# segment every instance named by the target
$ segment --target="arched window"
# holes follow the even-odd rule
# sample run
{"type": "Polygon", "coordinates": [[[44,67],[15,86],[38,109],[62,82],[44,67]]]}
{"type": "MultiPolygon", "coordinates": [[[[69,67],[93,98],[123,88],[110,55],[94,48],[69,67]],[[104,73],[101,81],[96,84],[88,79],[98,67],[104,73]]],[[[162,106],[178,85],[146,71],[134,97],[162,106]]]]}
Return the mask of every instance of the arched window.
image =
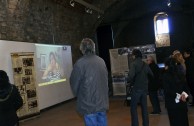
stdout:
{"type": "Polygon", "coordinates": [[[162,12],[158,13],[157,13],[154,18],[154,22],[155,34],[155,39],[156,47],[159,47],[170,46],[170,41],[169,30],[168,15],[166,13],[162,12]]]}

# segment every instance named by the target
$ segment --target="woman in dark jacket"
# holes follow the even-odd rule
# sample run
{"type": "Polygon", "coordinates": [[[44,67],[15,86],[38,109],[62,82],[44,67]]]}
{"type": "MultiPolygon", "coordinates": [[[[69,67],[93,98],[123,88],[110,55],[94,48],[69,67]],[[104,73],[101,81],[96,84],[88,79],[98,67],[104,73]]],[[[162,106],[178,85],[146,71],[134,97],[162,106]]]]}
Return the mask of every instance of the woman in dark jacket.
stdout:
{"type": "Polygon", "coordinates": [[[147,58],[147,62],[154,75],[155,76],[152,76],[148,75],[148,89],[150,101],[152,105],[153,109],[153,110],[154,111],[149,114],[154,115],[160,114],[161,111],[160,104],[158,97],[158,94],[159,84],[160,86],[159,82],[159,78],[160,70],[158,66],[155,62],[153,57],[152,56],[148,56],[147,58]]]}
{"type": "Polygon", "coordinates": [[[23,101],[20,95],[16,86],[9,83],[9,79],[6,72],[2,70],[0,70],[0,126],[19,126],[18,119],[16,112],[23,104],[23,101]]]}
{"type": "Polygon", "coordinates": [[[186,99],[188,96],[188,89],[186,85],[186,82],[184,73],[178,72],[178,67],[176,62],[174,58],[169,58],[165,63],[165,72],[163,76],[163,85],[165,97],[165,105],[167,109],[168,113],[169,120],[170,122],[170,126],[189,126],[188,115],[188,111],[187,106],[186,99]]]}

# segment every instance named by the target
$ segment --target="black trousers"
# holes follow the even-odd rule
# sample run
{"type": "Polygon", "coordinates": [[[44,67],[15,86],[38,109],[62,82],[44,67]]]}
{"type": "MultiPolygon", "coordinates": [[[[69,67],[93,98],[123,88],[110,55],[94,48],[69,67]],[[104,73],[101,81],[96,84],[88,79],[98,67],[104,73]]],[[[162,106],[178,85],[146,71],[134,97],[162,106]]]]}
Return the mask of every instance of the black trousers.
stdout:
{"type": "Polygon", "coordinates": [[[190,92],[192,96],[192,104],[194,104],[194,80],[192,79],[187,79],[188,84],[190,89],[190,92]]]}
{"type": "Polygon", "coordinates": [[[169,120],[170,122],[170,126],[189,126],[188,115],[188,110],[186,109],[167,109],[168,113],[169,120]]]}

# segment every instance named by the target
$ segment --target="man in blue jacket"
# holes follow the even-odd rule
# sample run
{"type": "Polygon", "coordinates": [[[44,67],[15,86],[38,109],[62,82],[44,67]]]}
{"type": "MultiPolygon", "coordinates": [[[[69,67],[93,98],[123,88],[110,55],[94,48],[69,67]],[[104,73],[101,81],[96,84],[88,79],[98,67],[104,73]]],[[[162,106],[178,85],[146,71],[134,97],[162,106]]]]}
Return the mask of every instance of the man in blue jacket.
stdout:
{"type": "Polygon", "coordinates": [[[104,60],[96,55],[95,54],[95,46],[94,42],[90,39],[86,38],[82,40],[80,45],[80,49],[83,54],[83,55],[75,64],[72,71],[70,79],[70,83],[72,90],[74,94],[77,98],[77,110],[80,114],[84,116],[84,121],[86,126],[107,126],[107,120],[106,111],[107,111],[109,107],[108,88],[108,74],[106,66],[104,60]]]}

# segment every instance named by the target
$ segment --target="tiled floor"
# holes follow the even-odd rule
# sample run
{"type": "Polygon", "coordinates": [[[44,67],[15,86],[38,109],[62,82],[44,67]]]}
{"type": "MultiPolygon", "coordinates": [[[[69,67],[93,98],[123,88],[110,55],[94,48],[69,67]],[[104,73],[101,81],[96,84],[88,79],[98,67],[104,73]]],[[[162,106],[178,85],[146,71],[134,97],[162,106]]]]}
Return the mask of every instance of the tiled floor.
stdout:
{"type": "MultiPolygon", "coordinates": [[[[57,106],[42,112],[41,112],[40,116],[33,119],[31,119],[21,122],[21,126],[84,126],[83,120],[82,120],[81,116],[78,115],[75,110],[75,100],[72,100],[68,102],[57,106]]],[[[118,98],[110,98],[110,108],[108,112],[108,122],[109,126],[130,126],[130,114],[129,107],[127,107],[124,103],[124,98],[120,97],[118,98]]],[[[164,102],[161,101],[161,105],[162,113],[159,115],[150,115],[149,118],[150,122],[150,126],[169,126],[169,122],[168,118],[167,113],[164,107],[164,102]]],[[[190,126],[194,126],[194,107],[189,107],[189,120],[190,126]]],[[[138,108],[139,117],[140,125],[141,123],[141,112],[140,108],[138,108]]],[[[150,106],[148,108],[151,113],[152,109],[150,106]]]]}

